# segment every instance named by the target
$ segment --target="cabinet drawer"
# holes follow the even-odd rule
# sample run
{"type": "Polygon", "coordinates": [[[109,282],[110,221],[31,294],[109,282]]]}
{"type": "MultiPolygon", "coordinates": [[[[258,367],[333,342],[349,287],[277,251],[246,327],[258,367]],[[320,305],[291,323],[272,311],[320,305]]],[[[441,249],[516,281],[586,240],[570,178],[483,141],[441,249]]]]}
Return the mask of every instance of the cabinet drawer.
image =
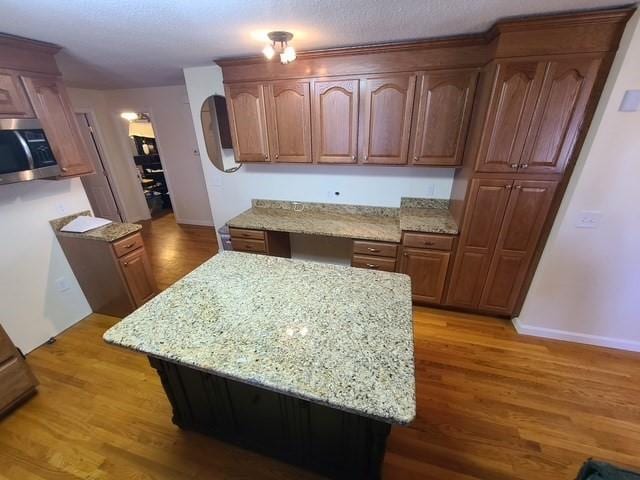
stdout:
{"type": "Polygon", "coordinates": [[[17,356],[0,365],[0,412],[37,385],[35,379],[21,357],[17,356]]]}
{"type": "Polygon", "coordinates": [[[250,252],[255,253],[266,253],[266,244],[264,240],[247,239],[233,238],[232,236],[231,240],[232,246],[234,251],[250,252]]]}
{"type": "Polygon", "coordinates": [[[370,255],[375,256],[390,257],[395,258],[397,253],[397,244],[363,241],[353,241],[353,253],[356,254],[370,255]]]}
{"type": "Polygon", "coordinates": [[[264,234],[265,232],[261,230],[254,230],[246,229],[230,228],[229,230],[231,238],[243,239],[264,240],[265,236],[264,234]]]}
{"type": "Polygon", "coordinates": [[[403,245],[408,247],[421,248],[450,251],[453,249],[454,237],[419,233],[405,233],[403,237],[403,245]]]}
{"type": "Polygon", "coordinates": [[[131,235],[126,237],[113,243],[114,251],[117,257],[121,257],[143,246],[143,241],[142,236],[138,233],[131,235]]]}
{"type": "Polygon", "coordinates": [[[395,259],[354,254],[352,258],[351,265],[354,267],[393,272],[395,271],[396,262],[395,259]]]}

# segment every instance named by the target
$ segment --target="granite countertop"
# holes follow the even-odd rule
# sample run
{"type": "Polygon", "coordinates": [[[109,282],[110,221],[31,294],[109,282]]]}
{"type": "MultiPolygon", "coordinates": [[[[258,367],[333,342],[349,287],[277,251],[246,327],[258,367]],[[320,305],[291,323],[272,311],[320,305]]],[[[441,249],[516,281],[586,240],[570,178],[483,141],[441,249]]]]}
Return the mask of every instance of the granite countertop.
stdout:
{"type": "Polygon", "coordinates": [[[376,241],[401,242],[402,230],[449,234],[458,234],[458,228],[448,209],[448,200],[403,198],[400,208],[302,202],[263,200],[252,200],[253,207],[228,221],[230,227],[332,236],[376,241]]]}
{"type": "Polygon", "coordinates": [[[449,210],[449,200],[416,198],[410,198],[406,197],[401,199],[401,204],[399,217],[400,221],[400,229],[403,231],[411,231],[457,235],[459,231],[458,227],[449,210]]]}
{"type": "Polygon", "coordinates": [[[62,236],[88,239],[108,242],[112,242],[125,237],[143,228],[138,224],[113,222],[113,223],[82,233],[66,232],[60,231],[61,228],[77,217],[83,215],[91,216],[91,211],[83,211],[75,214],[51,220],[50,223],[56,234],[62,236]]]}
{"type": "Polygon", "coordinates": [[[236,252],[224,252],[215,256],[107,331],[103,338],[108,342],[229,378],[394,424],[408,424],[415,417],[415,374],[410,279],[407,275],[236,252]]]}

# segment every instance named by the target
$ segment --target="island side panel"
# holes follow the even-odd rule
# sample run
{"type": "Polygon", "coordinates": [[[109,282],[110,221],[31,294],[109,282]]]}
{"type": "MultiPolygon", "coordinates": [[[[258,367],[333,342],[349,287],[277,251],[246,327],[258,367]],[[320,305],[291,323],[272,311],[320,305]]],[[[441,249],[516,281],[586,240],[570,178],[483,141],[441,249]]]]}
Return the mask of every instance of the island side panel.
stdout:
{"type": "Polygon", "coordinates": [[[250,449],[277,457],[285,461],[328,475],[332,478],[357,479],[376,479],[380,477],[390,424],[232,380],[149,356],[150,364],[158,373],[173,410],[173,422],[180,427],[220,438],[250,449]]]}

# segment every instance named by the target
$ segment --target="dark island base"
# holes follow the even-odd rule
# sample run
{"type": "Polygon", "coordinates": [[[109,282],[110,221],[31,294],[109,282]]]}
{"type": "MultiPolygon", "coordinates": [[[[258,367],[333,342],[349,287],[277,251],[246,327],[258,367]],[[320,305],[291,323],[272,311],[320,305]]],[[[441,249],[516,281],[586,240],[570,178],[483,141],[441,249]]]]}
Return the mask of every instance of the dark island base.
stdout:
{"type": "Polygon", "coordinates": [[[197,431],[323,474],[332,478],[347,479],[379,479],[390,425],[386,423],[310,402],[159,359],[149,356],[150,365],[157,370],[163,386],[173,408],[173,423],[184,429],[197,431]]]}

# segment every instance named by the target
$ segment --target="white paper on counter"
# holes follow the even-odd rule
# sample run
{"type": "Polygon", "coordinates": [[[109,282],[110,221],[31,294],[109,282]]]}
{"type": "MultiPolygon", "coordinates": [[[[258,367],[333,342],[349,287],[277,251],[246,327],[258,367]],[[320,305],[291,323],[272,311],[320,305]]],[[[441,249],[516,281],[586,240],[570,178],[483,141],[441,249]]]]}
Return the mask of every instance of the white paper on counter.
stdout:
{"type": "Polygon", "coordinates": [[[111,220],[98,217],[86,216],[82,215],[77,217],[73,220],[61,228],[60,231],[66,232],[83,233],[112,223],[111,220]]]}

